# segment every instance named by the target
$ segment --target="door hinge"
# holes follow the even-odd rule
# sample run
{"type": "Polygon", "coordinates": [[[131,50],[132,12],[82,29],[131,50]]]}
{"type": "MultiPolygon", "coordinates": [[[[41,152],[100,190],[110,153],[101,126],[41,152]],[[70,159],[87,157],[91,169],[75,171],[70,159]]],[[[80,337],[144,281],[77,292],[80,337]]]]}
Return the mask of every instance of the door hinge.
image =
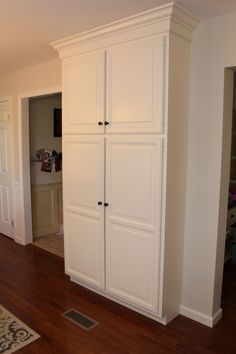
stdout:
{"type": "Polygon", "coordinates": [[[11,117],[9,113],[8,115],[8,117],[9,123],[11,121],[11,117]]]}
{"type": "Polygon", "coordinates": [[[11,221],[12,227],[14,227],[14,221],[13,220],[11,221]]]}

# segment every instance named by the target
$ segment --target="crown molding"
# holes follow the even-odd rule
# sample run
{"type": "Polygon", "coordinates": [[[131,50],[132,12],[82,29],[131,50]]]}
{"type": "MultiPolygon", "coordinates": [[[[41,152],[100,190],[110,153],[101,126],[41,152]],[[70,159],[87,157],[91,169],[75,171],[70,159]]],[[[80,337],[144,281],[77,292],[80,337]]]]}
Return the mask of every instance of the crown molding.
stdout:
{"type": "MultiPolygon", "coordinates": [[[[182,28],[182,32],[186,32],[186,39],[191,41],[191,36],[199,21],[188,12],[178,5],[173,2],[159,7],[157,7],[149,10],[111,23],[103,26],[97,27],[91,30],[74,35],[51,43],[51,46],[60,53],[61,57],[67,56],[65,53],[80,45],[82,46],[86,43],[95,41],[95,40],[108,38],[115,34],[120,34],[131,30],[137,30],[140,28],[147,27],[152,25],[152,32],[153,30],[153,25],[164,24],[163,31],[170,31],[175,32],[176,25],[172,25],[172,22],[176,24],[182,28]]],[[[160,32],[160,25],[155,32],[160,32]]],[[[180,34],[183,36],[183,33],[180,34]]]]}

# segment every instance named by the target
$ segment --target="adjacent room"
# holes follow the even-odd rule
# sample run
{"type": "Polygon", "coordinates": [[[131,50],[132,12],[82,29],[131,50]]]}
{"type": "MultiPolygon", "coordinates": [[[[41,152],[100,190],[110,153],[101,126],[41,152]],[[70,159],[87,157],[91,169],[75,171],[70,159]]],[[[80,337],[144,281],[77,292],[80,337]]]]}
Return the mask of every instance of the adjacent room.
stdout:
{"type": "Polygon", "coordinates": [[[64,256],[63,227],[63,209],[62,186],[62,167],[61,110],[61,93],[44,96],[29,98],[29,130],[30,150],[31,194],[33,237],[34,245],[62,257],[64,256]]]}

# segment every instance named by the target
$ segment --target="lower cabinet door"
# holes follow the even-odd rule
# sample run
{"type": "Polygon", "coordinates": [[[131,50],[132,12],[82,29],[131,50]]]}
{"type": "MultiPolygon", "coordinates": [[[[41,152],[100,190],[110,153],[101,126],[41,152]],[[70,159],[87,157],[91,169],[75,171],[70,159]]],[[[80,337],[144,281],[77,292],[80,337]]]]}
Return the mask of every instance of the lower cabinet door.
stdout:
{"type": "Polygon", "coordinates": [[[63,167],[64,171],[63,185],[64,201],[64,211],[65,253],[66,271],[69,275],[73,276],[82,281],[98,288],[104,289],[104,208],[103,204],[104,198],[104,138],[97,136],[66,136],[63,141],[64,147],[64,163],[63,167]]]}
{"type": "Polygon", "coordinates": [[[155,136],[146,136],[128,137],[109,137],[107,141],[106,168],[106,200],[108,204],[106,208],[106,290],[117,297],[145,309],[158,313],[159,292],[160,254],[161,199],[162,163],[162,138],[155,136]]]}

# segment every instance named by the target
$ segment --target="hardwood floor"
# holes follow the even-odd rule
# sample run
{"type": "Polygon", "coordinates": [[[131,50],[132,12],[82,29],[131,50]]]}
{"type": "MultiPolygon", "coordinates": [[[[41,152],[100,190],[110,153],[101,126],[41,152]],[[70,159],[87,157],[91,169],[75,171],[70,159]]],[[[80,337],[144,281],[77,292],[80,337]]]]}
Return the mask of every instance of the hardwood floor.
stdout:
{"type": "Polygon", "coordinates": [[[169,354],[173,353],[184,354],[209,354],[213,353],[236,354],[236,265],[227,265],[223,294],[224,304],[224,315],[222,320],[212,329],[184,317],[179,316],[168,325],[164,326],[89,291],[71,282],[68,276],[64,275],[64,269],[63,260],[57,256],[51,255],[33,245],[21,246],[0,234],[0,303],[16,316],[41,335],[40,339],[19,350],[17,353],[26,354],[55,354],[169,354]],[[86,332],[61,316],[60,314],[73,307],[101,323],[90,332],[86,332]]]}

